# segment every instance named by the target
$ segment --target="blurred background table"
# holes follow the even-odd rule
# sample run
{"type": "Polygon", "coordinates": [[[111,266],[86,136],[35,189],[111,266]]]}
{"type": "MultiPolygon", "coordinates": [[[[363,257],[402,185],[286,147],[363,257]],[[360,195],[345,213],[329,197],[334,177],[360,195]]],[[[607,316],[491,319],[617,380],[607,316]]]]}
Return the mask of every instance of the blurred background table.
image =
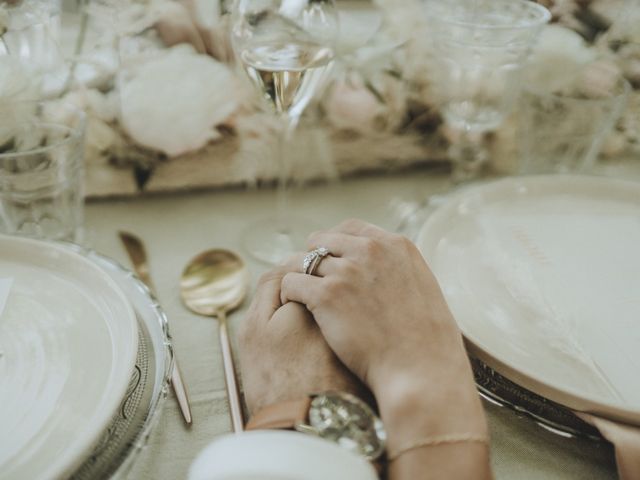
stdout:
{"type": "MultiPolygon", "coordinates": [[[[184,426],[176,402],[167,402],[157,427],[131,473],[131,478],[185,479],[190,464],[201,449],[217,436],[231,430],[226,397],[221,357],[218,344],[216,322],[191,314],[181,305],[178,285],[183,266],[197,253],[213,247],[239,248],[239,234],[248,223],[267,216],[274,207],[274,196],[271,190],[246,191],[236,189],[94,202],[87,206],[87,242],[89,246],[128,265],[128,261],[117,235],[119,229],[129,230],[139,235],[146,243],[150,257],[151,269],[160,300],[169,317],[174,343],[190,393],[195,423],[190,430],[184,426]]],[[[485,403],[491,428],[493,465],[497,479],[594,479],[617,478],[613,453],[608,447],[588,441],[559,437],[509,410],[485,403]]],[[[418,170],[393,175],[360,177],[339,183],[309,187],[294,193],[293,210],[318,223],[318,227],[330,227],[348,217],[358,217],[392,230],[398,227],[399,220],[390,205],[391,200],[416,201],[449,189],[448,175],[431,171],[418,170]]],[[[252,276],[252,293],[259,275],[268,268],[251,260],[244,252],[240,251],[248,263],[252,276]]],[[[236,330],[251,299],[230,318],[232,330],[236,330]]],[[[610,165],[609,171],[629,177],[629,172],[610,165]]],[[[640,168],[633,168],[633,176],[640,180],[640,168]]]]}

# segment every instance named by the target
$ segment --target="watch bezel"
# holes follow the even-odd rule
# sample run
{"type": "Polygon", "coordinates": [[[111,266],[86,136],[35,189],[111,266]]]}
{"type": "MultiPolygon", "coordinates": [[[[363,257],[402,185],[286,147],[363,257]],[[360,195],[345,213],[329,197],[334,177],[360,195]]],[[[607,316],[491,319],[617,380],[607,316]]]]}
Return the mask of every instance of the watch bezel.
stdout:
{"type": "MultiPolygon", "coordinates": [[[[379,446],[375,451],[368,455],[361,452],[355,452],[370,461],[374,461],[380,458],[383,454],[386,448],[386,434],[382,422],[369,405],[357,397],[348,393],[331,391],[310,395],[311,401],[307,418],[308,423],[299,423],[294,426],[294,429],[303,433],[311,433],[320,437],[325,438],[320,430],[311,424],[312,410],[317,407],[318,399],[325,400],[329,400],[338,403],[345,403],[357,406],[364,411],[369,419],[372,428],[378,441],[379,446]]],[[[326,440],[336,441],[330,438],[326,440]]]]}

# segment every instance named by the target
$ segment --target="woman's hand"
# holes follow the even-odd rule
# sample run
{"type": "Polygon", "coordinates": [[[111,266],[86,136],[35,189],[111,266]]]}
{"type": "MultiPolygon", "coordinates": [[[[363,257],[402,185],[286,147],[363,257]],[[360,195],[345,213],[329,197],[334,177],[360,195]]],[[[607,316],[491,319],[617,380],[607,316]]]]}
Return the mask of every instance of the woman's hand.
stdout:
{"type": "Polygon", "coordinates": [[[289,268],[296,271],[288,273],[283,277],[281,299],[283,304],[293,301],[305,304],[313,314],[330,346],[349,368],[372,387],[379,386],[391,376],[404,371],[422,370],[426,376],[435,368],[446,368],[454,357],[464,354],[459,331],[448,309],[437,282],[414,244],[404,237],[389,233],[375,226],[356,220],[349,220],[332,230],[313,234],[309,240],[310,248],[324,246],[332,253],[321,261],[314,276],[299,273],[302,263],[301,256],[294,257],[288,264],[289,268]]]}
{"type": "Polygon", "coordinates": [[[245,398],[250,412],[254,413],[261,408],[277,402],[302,398],[308,394],[331,390],[347,391],[365,399],[369,394],[360,381],[345,368],[328,346],[315,322],[305,307],[297,303],[292,303],[282,306],[280,302],[280,287],[282,278],[286,271],[281,268],[265,274],[260,280],[256,294],[240,333],[239,350],[245,398]]]}
{"type": "Polygon", "coordinates": [[[389,442],[396,445],[428,435],[440,435],[470,433],[486,435],[486,425],[459,330],[449,310],[436,280],[416,247],[407,239],[358,220],[349,220],[331,230],[313,234],[309,240],[310,248],[325,247],[332,253],[320,262],[315,276],[300,273],[303,256],[295,256],[287,265],[290,271],[283,277],[281,297],[283,303],[291,301],[305,304],[312,313],[328,343],[342,361],[373,390],[389,433],[389,442]]]}

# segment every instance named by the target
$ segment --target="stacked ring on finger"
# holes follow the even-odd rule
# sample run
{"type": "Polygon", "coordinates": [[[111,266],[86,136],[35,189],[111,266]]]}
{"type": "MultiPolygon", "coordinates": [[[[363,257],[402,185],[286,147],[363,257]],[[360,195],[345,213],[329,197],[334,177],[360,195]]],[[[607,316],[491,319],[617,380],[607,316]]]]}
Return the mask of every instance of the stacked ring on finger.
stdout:
{"type": "Polygon", "coordinates": [[[303,260],[303,268],[302,266],[303,273],[310,275],[314,275],[318,267],[321,262],[326,256],[330,254],[329,250],[324,247],[319,247],[311,251],[306,254],[303,260]]]}

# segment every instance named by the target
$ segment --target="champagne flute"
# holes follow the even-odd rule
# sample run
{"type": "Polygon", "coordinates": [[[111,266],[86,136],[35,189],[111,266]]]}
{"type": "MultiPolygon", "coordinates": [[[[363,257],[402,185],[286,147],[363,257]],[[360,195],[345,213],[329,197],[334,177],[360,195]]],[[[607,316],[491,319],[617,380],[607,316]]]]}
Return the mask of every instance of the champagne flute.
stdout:
{"type": "Polygon", "coordinates": [[[293,162],[290,141],[305,109],[326,84],[333,66],[335,45],[338,35],[338,17],[333,0],[237,0],[234,6],[232,21],[232,42],[237,58],[254,85],[266,100],[281,121],[282,129],[278,150],[279,171],[276,215],[252,226],[244,233],[243,243],[250,254],[259,260],[272,264],[278,263],[295,251],[304,247],[304,240],[309,230],[305,220],[294,218],[290,215],[288,204],[288,183],[293,162]]]}

